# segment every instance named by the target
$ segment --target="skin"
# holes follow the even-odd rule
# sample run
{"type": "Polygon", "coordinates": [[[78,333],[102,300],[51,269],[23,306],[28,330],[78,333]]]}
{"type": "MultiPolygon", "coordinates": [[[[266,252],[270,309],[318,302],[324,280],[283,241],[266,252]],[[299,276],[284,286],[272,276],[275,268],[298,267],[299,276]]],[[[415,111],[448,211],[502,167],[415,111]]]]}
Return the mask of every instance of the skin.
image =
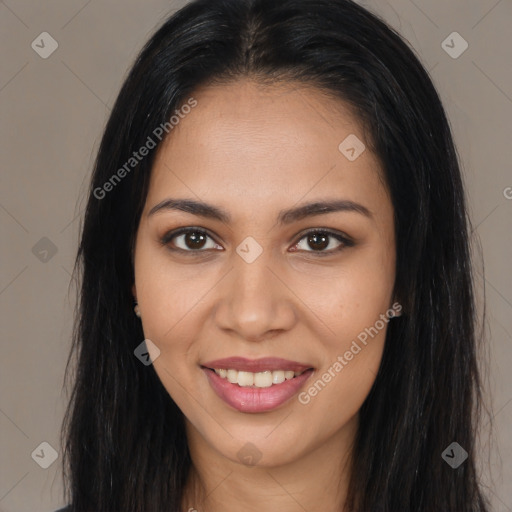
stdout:
{"type": "Polygon", "coordinates": [[[364,141],[364,131],[346,104],[309,86],[287,83],[265,87],[247,78],[232,83],[205,87],[194,92],[198,105],[175,127],[160,148],[152,172],[148,195],[136,237],[134,297],[138,300],[145,337],[161,350],[153,365],[164,386],[184,414],[193,466],[183,502],[183,510],[218,512],[228,510],[292,512],[307,510],[339,511],[344,504],[348,483],[351,448],[358,425],[358,412],[373,384],[381,361],[387,324],[307,405],[299,402],[296,396],[273,411],[262,413],[240,413],[216,396],[199,364],[210,360],[233,356],[252,358],[274,356],[310,364],[316,371],[301,390],[306,390],[351,347],[351,342],[392,306],[395,275],[395,245],[392,207],[378,159],[368,148],[352,163],[337,148],[350,133],[364,141]],[[372,216],[346,210],[313,216],[285,225],[275,224],[280,211],[312,200],[347,199],[367,207],[372,216]],[[200,200],[224,208],[232,217],[230,224],[175,210],[163,210],[148,216],[153,207],[169,197],[200,200]],[[322,249],[308,242],[307,229],[320,228],[347,234],[355,243],[325,257],[317,255],[340,246],[336,238],[328,238],[322,249]],[[162,246],[161,240],[167,232],[188,226],[205,229],[210,236],[198,250],[185,234],[162,246]],[[264,251],[253,263],[247,263],[235,250],[248,235],[254,238],[264,251]],[[256,465],[245,465],[236,454],[249,442],[256,446],[261,458],[256,465]],[[170,251],[173,246],[189,252],[170,251]]]}

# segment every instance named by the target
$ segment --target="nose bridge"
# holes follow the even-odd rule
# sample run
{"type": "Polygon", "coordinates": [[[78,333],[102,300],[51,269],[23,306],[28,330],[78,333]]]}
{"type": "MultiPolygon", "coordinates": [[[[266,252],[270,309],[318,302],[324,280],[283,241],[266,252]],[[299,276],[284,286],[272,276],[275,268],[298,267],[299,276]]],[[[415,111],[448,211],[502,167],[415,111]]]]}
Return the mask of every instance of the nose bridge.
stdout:
{"type": "Polygon", "coordinates": [[[245,259],[237,254],[233,254],[233,268],[227,281],[222,291],[221,301],[216,310],[216,321],[220,328],[236,331],[242,338],[255,340],[264,337],[267,332],[276,330],[289,329],[295,320],[294,308],[287,293],[287,288],[277,278],[275,274],[277,273],[272,264],[272,255],[270,251],[264,250],[255,260],[245,259]]]}
{"type": "Polygon", "coordinates": [[[276,292],[273,280],[276,276],[270,271],[271,263],[270,258],[261,254],[255,261],[248,263],[241,258],[235,264],[234,272],[235,278],[234,287],[239,300],[261,302],[268,304],[273,300],[276,292]],[[268,300],[261,301],[264,296],[268,300]]]}

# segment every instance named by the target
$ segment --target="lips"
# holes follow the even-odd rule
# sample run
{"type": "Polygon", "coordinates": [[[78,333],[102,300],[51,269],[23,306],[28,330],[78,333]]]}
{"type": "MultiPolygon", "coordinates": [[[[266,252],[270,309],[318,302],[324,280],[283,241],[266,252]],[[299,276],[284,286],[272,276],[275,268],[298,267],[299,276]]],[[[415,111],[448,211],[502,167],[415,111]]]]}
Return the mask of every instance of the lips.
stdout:
{"type": "Polygon", "coordinates": [[[260,413],[270,411],[279,407],[296,395],[314,372],[314,368],[310,365],[278,358],[264,358],[253,360],[240,357],[233,357],[205,362],[201,366],[212,389],[223,401],[238,411],[248,413],[260,413]],[[242,386],[223,378],[214,370],[235,370],[239,372],[250,372],[256,374],[260,372],[294,372],[294,377],[268,387],[242,386]]]}

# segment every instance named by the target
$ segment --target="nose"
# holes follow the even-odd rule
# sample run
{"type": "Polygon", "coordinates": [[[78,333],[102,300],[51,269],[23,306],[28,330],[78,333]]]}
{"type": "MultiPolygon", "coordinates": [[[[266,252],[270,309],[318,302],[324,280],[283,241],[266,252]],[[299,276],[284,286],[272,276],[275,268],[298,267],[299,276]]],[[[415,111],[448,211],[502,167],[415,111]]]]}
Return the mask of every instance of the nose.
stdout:
{"type": "Polygon", "coordinates": [[[294,302],[294,294],[281,274],[272,263],[272,256],[269,251],[264,251],[255,261],[248,263],[236,254],[233,254],[233,268],[220,285],[217,298],[218,303],[215,309],[215,323],[220,329],[234,333],[240,338],[249,341],[258,342],[275,336],[279,333],[292,329],[297,320],[296,308],[294,302]]]}

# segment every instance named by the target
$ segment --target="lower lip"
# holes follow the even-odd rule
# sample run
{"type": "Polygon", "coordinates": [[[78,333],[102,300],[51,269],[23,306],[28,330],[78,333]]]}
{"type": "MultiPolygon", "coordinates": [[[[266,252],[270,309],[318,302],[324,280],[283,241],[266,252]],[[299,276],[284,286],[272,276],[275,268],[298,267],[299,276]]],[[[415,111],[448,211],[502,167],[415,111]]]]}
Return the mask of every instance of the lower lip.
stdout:
{"type": "Polygon", "coordinates": [[[291,379],[287,380],[280,384],[274,384],[270,387],[265,388],[245,387],[230,383],[227,379],[221,377],[212,370],[203,367],[210,384],[217,395],[229,405],[241,412],[250,413],[257,413],[269,411],[277,408],[296,395],[305,382],[313,373],[312,369],[307,370],[300,375],[291,379]]]}

